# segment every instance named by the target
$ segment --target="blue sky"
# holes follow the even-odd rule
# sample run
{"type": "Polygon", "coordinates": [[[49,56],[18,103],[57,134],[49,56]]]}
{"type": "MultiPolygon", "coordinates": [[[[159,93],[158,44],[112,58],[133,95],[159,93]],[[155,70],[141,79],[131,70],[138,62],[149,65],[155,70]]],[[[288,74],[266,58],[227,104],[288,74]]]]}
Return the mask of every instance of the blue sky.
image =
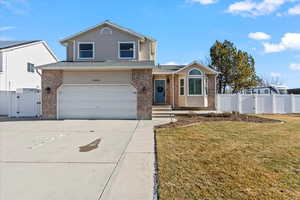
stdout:
{"type": "Polygon", "coordinates": [[[258,74],[269,80],[277,78],[290,87],[300,87],[300,0],[162,0],[151,0],[147,1],[133,0],[128,1],[116,0],[105,1],[101,0],[78,1],[48,0],[0,0],[0,40],[33,40],[38,39],[45,40],[61,60],[65,59],[65,49],[57,42],[63,38],[108,19],[116,23],[152,37],[158,40],[158,55],[157,60],[159,64],[174,63],[184,64],[197,60],[205,60],[209,55],[209,49],[216,39],[222,41],[226,39],[234,42],[237,47],[246,51],[253,55],[256,61],[256,69],[258,74]]]}

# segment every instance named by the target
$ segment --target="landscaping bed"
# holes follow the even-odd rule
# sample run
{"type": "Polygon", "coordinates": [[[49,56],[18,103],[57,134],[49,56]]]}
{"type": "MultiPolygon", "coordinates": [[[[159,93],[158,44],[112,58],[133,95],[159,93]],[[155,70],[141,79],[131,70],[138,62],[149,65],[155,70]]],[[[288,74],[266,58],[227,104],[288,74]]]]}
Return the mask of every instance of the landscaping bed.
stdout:
{"type": "Polygon", "coordinates": [[[192,125],[196,123],[202,122],[221,121],[240,121],[258,123],[280,123],[283,121],[269,118],[260,117],[252,115],[248,115],[236,113],[225,113],[219,114],[215,113],[212,113],[208,114],[201,114],[177,115],[176,118],[177,122],[171,122],[171,123],[158,126],[155,127],[158,128],[164,128],[179,127],[192,125]]]}

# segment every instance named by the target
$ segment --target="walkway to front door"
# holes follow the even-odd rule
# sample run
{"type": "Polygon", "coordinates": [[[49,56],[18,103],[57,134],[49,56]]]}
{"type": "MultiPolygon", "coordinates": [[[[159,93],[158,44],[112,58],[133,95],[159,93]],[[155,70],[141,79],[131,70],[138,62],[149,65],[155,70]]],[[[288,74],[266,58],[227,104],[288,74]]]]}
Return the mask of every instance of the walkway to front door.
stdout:
{"type": "Polygon", "coordinates": [[[166,81],[164,80],[156,80],[154,81],[155,93],[155,104],[163,104],[167,103],[165,101],[165,95],[166,81]]]}

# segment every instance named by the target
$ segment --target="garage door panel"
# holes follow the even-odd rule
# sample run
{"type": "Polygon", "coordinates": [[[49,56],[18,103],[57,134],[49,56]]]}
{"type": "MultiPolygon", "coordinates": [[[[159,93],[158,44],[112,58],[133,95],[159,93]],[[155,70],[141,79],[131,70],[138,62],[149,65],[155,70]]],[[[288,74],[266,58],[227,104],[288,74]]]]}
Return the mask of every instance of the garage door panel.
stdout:
{"type": "Polygon", "coordinates": [[[58,111],[58,115],[60,119],[68,119],[66,118],[75,119],[83,119],[87,118],[89,119],[93,118],[102,119],[136,119],[137,115],[137,101],[136,90],[133,86],[129,85],[105,85],[97,86],[79,85],[75,86],[63,86],[60,90],[58,96],[58,111]]]}

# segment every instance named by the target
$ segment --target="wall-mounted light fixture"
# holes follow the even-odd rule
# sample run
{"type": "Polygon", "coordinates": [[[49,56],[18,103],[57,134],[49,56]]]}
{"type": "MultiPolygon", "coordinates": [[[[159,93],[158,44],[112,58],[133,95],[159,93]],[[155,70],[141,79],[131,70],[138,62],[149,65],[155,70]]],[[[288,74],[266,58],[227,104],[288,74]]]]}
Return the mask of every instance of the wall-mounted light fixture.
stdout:
{"type": "Polygon", "coordinates": [[[142,92],[146,92],[146,90],[147,90],[145,86],[142,88],[142,92]]]}
{"type": "Polygon", "coordinates": [[[46,87],[46,89],[45,89],[48,95],[49,94],[51,93],[51,88],[50,87],[46,87]]]}
{"type": "Polygon", "coordinates": [[[169,77],[168,76],[167,81],[168,85],[170,81],[169,77]]]}

